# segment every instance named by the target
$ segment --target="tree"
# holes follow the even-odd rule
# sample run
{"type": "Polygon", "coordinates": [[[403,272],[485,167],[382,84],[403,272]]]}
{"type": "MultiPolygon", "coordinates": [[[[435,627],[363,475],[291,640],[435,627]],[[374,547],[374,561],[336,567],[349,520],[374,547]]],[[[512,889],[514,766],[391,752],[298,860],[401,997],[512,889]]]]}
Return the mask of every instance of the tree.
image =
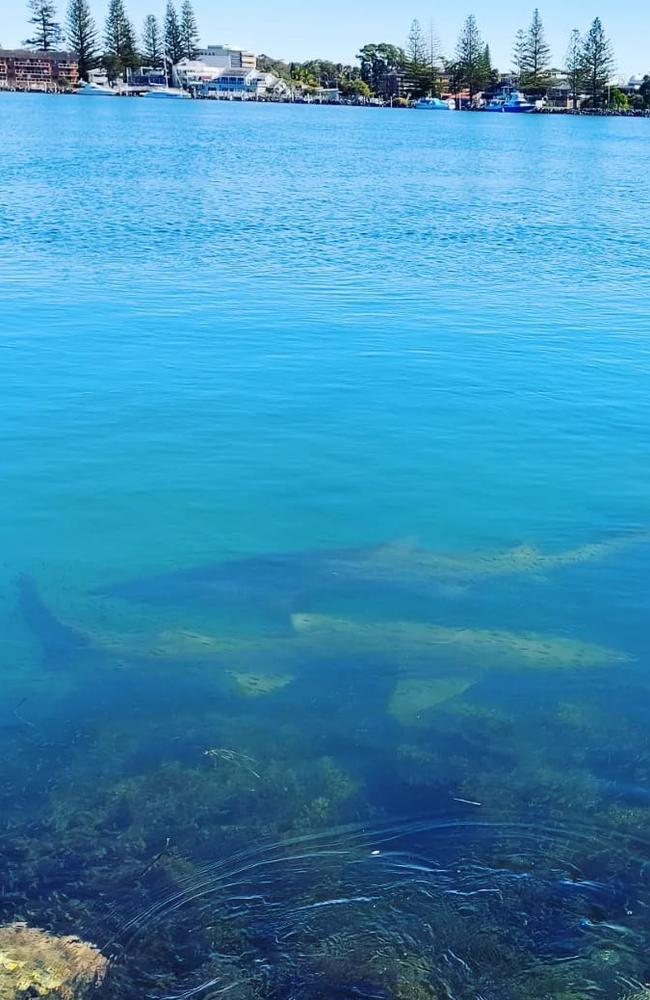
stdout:
{"type": "Polygon", "coordinates": [[[268,73],[272,73],[286,82],[291,81],[289,64],[281,60],[275,59],[265,54],[260,54],[257,58],[257,67],[260,72],[268,73]]]}
{"type": "Polygon", "coordinates": [[[290,63],[290,74],[292,82],[298,84],[301,89],[316,89],[319,85],[319,80],[307,66],[299,63],[290,63]]]}
{"type": "Polygon", "coordinates": [[[134,31],[121,0],[110,0],[105,25],[105,51],[103,62],[109,76],[114,79],[128,69],[136,66],[139,60],[136,49],[134,31]]]}
{"type": "Polygon", "coordinates": [[[427,87],[428,92],[435,96],[439,96],[440,90],[440,43],[434,31],[433,24],[431,21],[429,27],[429,35],[427,49],[427,72],[428,76],[427,87]]]}
{"type": "Polygon", "coordinates": [[[548,72],[550,60],[550,48],[546,42],[544,30],[539,10],[535,7],[531,23],[525,35],[524,60],[524,76],[523,85],[532,88],[538,88],[544,85],[548,80],[548,72]]]}
{"type": "Polygon", "coordinates": [[[409,33],[406,50],[407,60],[407,67],[411,79],[414,96],[420,96],[427,91],[430,80],[429,59],[425,39],[419,22],[416,18],[412,23],[409,33]]]}
{"type": "Polygon", "coordinates": [[[25,45],[40,51],[48,51],[60,44],[63,36],[61,27],[56,18],[56,9],[52,0],[28,0],[28,8],[31,13],[28,22],[34,26],[34,36],[24,41],[25,45]]]}
{"type": "Polygon", "coordinates": [[[483,71],[485,80],[485,84],[492,85],[496,85],[499,80],[499,72],[492,66],[491,55],[489,45],[486,44],[484,48],[483,57],[483,71]]]}
{"type": "Polygon", "coordinates": [[[80,78],[87,80],[89,70],[95,66],[98,60],[97,31],[87,0],[70,0],[67,15],[67,37],[69,46],[77,57],[79,74],[80,78]]]}
{"type": "Polygon", "coordinates": [[[465,85],[464,74],[464,68],[459,61],[445,61],[445,70],[447,75],[449,91],[454,95],[458,104],[458,95],[465,85]]]}
{"type": "Polygon", "coordinates": [[[571,33],[565,60],[564,70],[569,87],[573,110],[577,109],[579,95],[582,89],[583,75],[583,41],[579,30],[574,28],[571,33]]]}
{"type": "Polygon", "coordinates": [[[365,101],[372,95],[369,86],[361,79],[357,78],[355,79],[342,79],[340,82],[340,89],[341,93],[344,97],[361,101],[365,101]]]}
{"type": "Polygon", "coordinates": [[[180,27],[177,14],[174,6],[172,0],[168,0],[166,8],[164,26],[164,42],[165,56],[172,66],[179,62],[183,55],[183,48],[180,27]]]}
{"type": "Polygon", "coordinates": [[[526,71],[526,34],[523,29],[519,29],[516,34],[513,49],[513,69],[518,81],[523,81],[526,71]]]}
{"type": "Polygon", "coordinates": [[[390,76],[396,74],[404,68],[407,62],[407,58],[403,49],[388,43],[367,43],[358,53],[357,58],[361,63],[360,71],[361,77],[368,85],[373,92],[387,96],[394,96],[387,92],[391,89],[388,85],[390,76]]]}
{"type": "Polygon", "coordinates": [[[156,68],[160,66],[162,62],[163,51],[162,46],[162,37],[160,27],[155,16],[150,14],[145,17],[142,35],[142,54],[145,61],[150,67],[156,68]]]}
{"type": "Polygon", "coordinates": [[[650,108],[650,75],[646,74],[643,78],[642,82],[639,88],[639,94],[642,99],[644,107],[650,108]]]}
{"type": "Polygon", "coordinates": [[[617,87],[613,87],[610,94],[609,103],[611,107],[619,111],[627,111],[630,107],[630,101],[627,95],[617,87]]]}
{"type": "Polygon", "coordinates": [[[192,5],[191,0],[183,0],[181,8],[180,27],[179,25],[180,32],[182,55],[188,59],[195,59],[199,45],[199,37],[196,19],[192,5]]]}
{"type": "Polygon", "coordinates": [[[474,15],[469,15],[466,19],[458,39],[456,50],[458,67],[462,84],[467,87],[471,101],[485,83],[485,72],[484,57],[485,47],[474,15]]]}
{"type": "Polygon", "coordinates": [[[595,108],[600,107],[603,101],[604,92],[614,67],[614,58],[611,44],[606,36],[600,19],[596,17],[592,23],[583,41],[582,50],[582,69],[584,76],[585,87],[590,99],[591,106],[595,108]]]}

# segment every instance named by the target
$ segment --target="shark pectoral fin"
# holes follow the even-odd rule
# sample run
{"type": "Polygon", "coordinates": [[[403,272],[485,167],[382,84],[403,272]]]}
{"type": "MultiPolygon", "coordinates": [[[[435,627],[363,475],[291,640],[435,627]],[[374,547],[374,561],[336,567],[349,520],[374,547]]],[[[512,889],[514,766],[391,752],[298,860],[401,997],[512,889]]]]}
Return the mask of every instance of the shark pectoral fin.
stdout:
{"type": "Polygon", "coordinates": [[[439,677],[403,677],[398,679],[388,704],[388,712],[403,725],[422,725],[424,721],[424,714],[431,709],[461,695],[480,679],[475,675],[462,674],[439,677]]]}

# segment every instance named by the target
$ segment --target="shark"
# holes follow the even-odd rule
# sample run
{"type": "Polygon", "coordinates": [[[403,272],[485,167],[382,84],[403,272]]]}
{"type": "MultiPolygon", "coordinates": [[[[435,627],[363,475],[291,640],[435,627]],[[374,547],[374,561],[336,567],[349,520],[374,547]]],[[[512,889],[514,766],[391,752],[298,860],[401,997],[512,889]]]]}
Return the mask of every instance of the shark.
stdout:
{"type": "Polygon", "coordinates": [[[639,532],[548,553],[533,545],[521,545],[498,551],[463,551],[446,553],[425,549],[410,541],[373,545],[365,547],[262,554],[227,559],[113,583],[92,591],[95,596],[152,604],[179,604],[199,602],[254,604],[258,607],[283,607],[289,612],[304,609],[310,597],[319,593],[378,587],[450,595],[486,581],[518,576],[539,577],[560,569],[602,560],[639,543],[650,540],[650,532],[639,532]]]}
{"type": "Polygon", "coordinates": [[[82,658],[91,650],[92,644],[90,637],[80,630],[61,621],[44,602],[33,578],[27,574],[22,574],[16,579],[17,595],[17,611],[20,618],[39,644],[44,662],[49,669],[57,669],[68,666],[82,658]]]}

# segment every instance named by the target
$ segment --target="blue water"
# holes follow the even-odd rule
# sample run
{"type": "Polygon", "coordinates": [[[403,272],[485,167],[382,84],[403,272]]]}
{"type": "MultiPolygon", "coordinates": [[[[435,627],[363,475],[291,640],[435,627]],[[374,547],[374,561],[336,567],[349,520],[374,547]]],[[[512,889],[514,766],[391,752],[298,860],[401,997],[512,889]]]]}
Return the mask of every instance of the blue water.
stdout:
{"type": "Polygon", "coordinates": [[[170,896],[203,865],[268,844],[283,874],[263,911],[237,910],[226,930],[207,932],[205,910],[163,911],[168,939],[204,934],[204,951],[181,959],[146,942],[120,946],[119,970],[103,984],[108,995],[131,998],[147,990],[178,995],[210,980],[236,997],[526,998],[636,995],[648,980],[646,843],[650,833],[650,749],[647,675],[650,548],[649,145],[645,120],[455,114],[189,102],[108,101],[1,94],[0,239],[3,548],[1,561],[3,829],[7,855],[0,923],[25,919],[54,933],[79,933],[102,946],[132,914],[170,896]],[[347,868],[299,878],[284,866],[290,839],[304,838],[316,869],[324,854],[317,836],[359,822],[371,838],[398,823],[395,868],[377,873],[356,864],[371,843],[346,843],[347,868]],[[415,903],[409,878],[370,923],[383,929],[377,962],[368,951],[368,915],[339,902],[314,924],[291,916],[293,905],[314,906],[325,884],[338,877],[341,899],[368,897],[423,856],[432,886],[415,903]],[[434,862],[460,874],[443,882],[453,913],[441,907],[434,862]],[[472,950],[477,919],[487,936],[484,950],[472,950]],[[299,614],[324,615],[302,632],[299,614]],[[384,630],[401,621],[397,641],[384,630]]]}

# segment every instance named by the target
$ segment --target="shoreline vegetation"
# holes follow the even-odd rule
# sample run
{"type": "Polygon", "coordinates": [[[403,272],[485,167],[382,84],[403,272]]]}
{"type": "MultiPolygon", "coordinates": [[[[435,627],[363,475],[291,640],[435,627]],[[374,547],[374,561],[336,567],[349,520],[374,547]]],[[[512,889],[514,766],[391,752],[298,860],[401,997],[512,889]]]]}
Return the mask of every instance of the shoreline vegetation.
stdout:
{"type": "MultiPolygon", "coordinates": [[[[311,101],[299,98],[279,98],[265,97],[247,98],[225,97],[208,97],[196,96],[196,100],[212,103],[249,104],[302,105],[336,107],[349,107],[385,110],[413,110],[413,105],[397,103],[365,103],[340,100],[334,101],[319,100],[311,101]]],[[[650,109],[633,110],[611,109],[591,109],[577,110],[547,107],[533,109],[531,115],[556,116],[587,118],[597,117],[602,118],[650,118],[650,109]]],[[[32,94],[52,96],[77,96],[77,91],[71,88],[52,90],[44,90],[17,88],[2,88],[0,93],[32,94]]],[[[485,108],[463,107],[455,110],[474,113],[484,113],[485,108]]]]}
{"type": "Polygon", "coordinates": [[[515,31],[510,67],[500,71],[493,63],[489,47],[473,14],[466,16],[452,54],[444,53],[431,24],[425,32],[418,19],[412,21],[404,46],[386,42],[370,42],[361,46],[352,66],[325,59],[290,62],[221,46],[203,48],[191,0],[183,0],[178,11],[173,0],[167,1],[163,20],[148,14],[139,37],[122,0],[108,0],[103,33],[99,30],[87,0],[70,0],[63,25],[54,0],[28,0],[28,20],[33,33],[22,44],[45,61],[56,58],[65,44],[67,61],[40,87],[38,78],[7,69],[10,51],[0,53],[0,89],[73,93],[100,74],[107,86],[127,88],[134,79],[140,87],[166,85],[195,98],[402,107],[410,107],[422,97],[439,97],[458,110],[482,110],[518,91],[541,113],[581,113],[647,117],[650,113],[650,73],[626,80],[615,75],[616,64],[613,46],[599,17],[595,17],[586,30],[572,29],[564,58],[554,61],[539,10],[535,7],[528,27],[515,31]],[[218,75],[234,70],[242,74],[232,89],[222,85],[218,75]],[[215,49],[226,56],[223,65],[214,60],[215,49]],[[256,76],[245,80],[247,69],[256,76]]]}

